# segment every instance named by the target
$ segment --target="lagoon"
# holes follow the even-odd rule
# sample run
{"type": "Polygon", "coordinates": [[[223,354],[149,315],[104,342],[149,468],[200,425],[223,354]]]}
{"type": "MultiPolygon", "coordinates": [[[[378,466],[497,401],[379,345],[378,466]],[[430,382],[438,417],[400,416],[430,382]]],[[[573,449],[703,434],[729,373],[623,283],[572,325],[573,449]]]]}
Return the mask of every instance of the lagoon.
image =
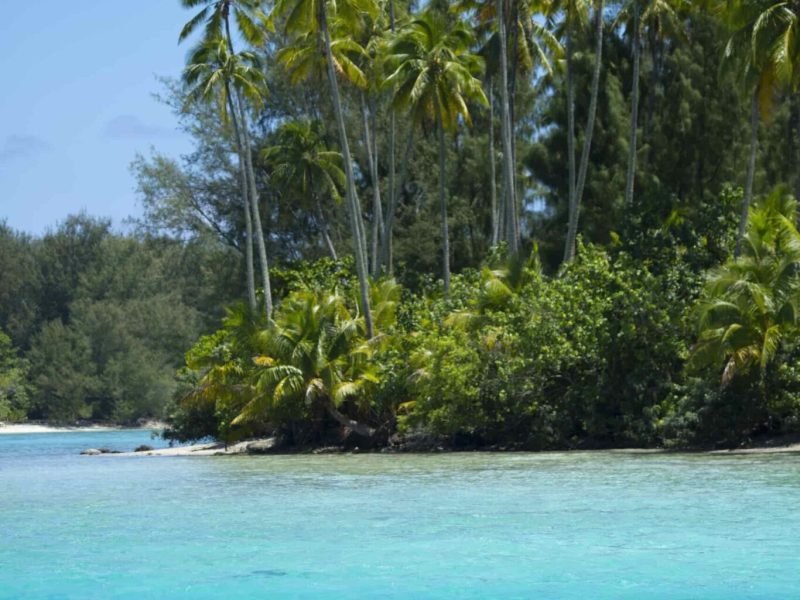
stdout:
{"type": "Polygon", "coordinates": [[[485,599],[489,598],[630,599],[767,599],[800,597],[800,454],[726,455],[607,452],[526,454],[520,453],[301,455],[254,457],[152,457],[78,456],[80,449],[103,446],[126,451],[141,443],[156,444],[145,430],[0,436],[0,599],[88,598],[107,599],[176,598],[485,599]]]}

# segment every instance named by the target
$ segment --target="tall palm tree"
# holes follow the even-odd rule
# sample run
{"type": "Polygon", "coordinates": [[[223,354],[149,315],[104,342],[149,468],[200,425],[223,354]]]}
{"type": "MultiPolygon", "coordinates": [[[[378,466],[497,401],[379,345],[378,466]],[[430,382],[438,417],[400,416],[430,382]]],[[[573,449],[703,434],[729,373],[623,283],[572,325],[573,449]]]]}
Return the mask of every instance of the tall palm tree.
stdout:
{"type": "Polygon", "coordinates": [[[346,181],[346,200],[354,243],[354,252],[362,302],[367,330],[371,338],[373,331],[373,326],[369,298],[369,283],[364,231],[359,202],[356,193],[354,172],[337,77],[337,64],[333,51],[333,44],[329,23],[331,11],[338,23],[355,27],[364,15],[374,15],[377,8],[373,0],[277,0],[272,13],[274,17],[285,19],[285,32],[292,36],[320,34],[322,43],[322,52],[325,58],[331,96],[339,137],[340,147],[344,162],[346,181]]]}
{"type": "Polygon", "coordinates": [[[577,173],[575,175],[575,144],[573,63],[573,28],[577,26],[580,15],[586,7],[582,0],[567,0],[565,21],[567,84],[568,126],[569,195],[568,224],[564,255],[564,262],[569,262],[574,258],[580,209],[587,173],[596,116],[600,77],[602,66],[604,0],[593,0],[594,8],[594,24],[595,46],[594,64],[590,89],[590,102],[584,134],[584,141],[577,173]]]}
{"type": "Polygon", "coordinates": [[[345,188],[345,176],[342,166],[341,154],[326,147],[319,122],[305,120],[285,123],[275,133],[275,144],[263,151],[262,156],[271,164],[276,182],[283,185],[284,189],[299,188],[302,198],[309,202],[309,208],[315,215],[318,227],[324,243],[333,259],[337,259],[336,249],[330,236],[328,223],[324,215],[321,198],[324,194],[337,203],[341,201],[339,189],[345,188]]]}
{"type": "Polygon", "coordinates": [[[439,144],[439,199],[442,231],[443,277],[445,294],[449,293],[450,273],[449,240],[446,191],[445,186],[445,131],[455,131],[460,118],[470,124],[469,101],[476,101],[486,105],[487,100],[478,76],[482,68],[483,59],[469,51],[473,41],[472,33],[460,22],[450,22],[440,13],[428,11],[404,28],[393,43],[387,61],[393,70],[386,80],[394,89],[393,105],[408,111],[416,124],[423,125],[434,122],[439,144]]]}
{"type": "MultiPolygon", "coordinates": [[[[680,32],[680,16],[686,9],[686,0],[626,0],[623,4],[616,20],[627,20],[627,27],[631,40],[632,71],[630,100],[631,104],[629,134],[629,145],[626,171],[625,204],[629,207],[633,202],[637,159],[640,71],[642,45],[641,40],[644,27],[652,32],[663,31],[665,23],[671,25],[670,29],[680,32]]],[[[652,74],[657,77],[657,65],[653,63],[652,74]]]]}
{"type": "Polygon", "coordinates": [[[736,247],[736,256],[740,253],[752,197],[758,140],[759,115],[768,115],[772,108],[774,93],[779,86],[788,86],[796,89],[800,75],[800,7],[791,2],[768,0],[724,0],[724,17],[732,32],[725,49],[724,58],[726,63],[738,69],[745,89],[749,90],[751,97],[751,134],[745,188],[736,247]]]}
{"type": "MultiPolygon", "coordinates": [[[[191,8],[202,6],[201,10],[186,23],[179,36],[179,42],[184,40],[205,23],[204,44],[213,44],[218,40],[224,40],[229,60],[236,60],[230,24],[231,15],[235,19],[242,37],[250,44],[260,46],[265,42],[265,31],[268,26],[268,19],[261,9],[261,0],[181,0],[184,7],[191,8]]],[[[233,85],[229,91],[231,111],[238,121],[234,126],[239,147],[240,163],[244,171],[251,213],[263,282],[266,314],[270,316],[272,312],[272,299],[268,260],[259,206],[260,202],[255,177],[245,102],[246,97],[254,106],[260,106],[266,91],[265,81],[260,69],[253,69],[247,75],[251,80],[251,84],[240,91],[238,86],[233,85]]]]}
{"type": "Polygon", "coordinates": [[[225,43],[221,38],[202,41],[192,52],[183,76],[184,82],[189,88],[186,101],[203,101],[216,103],[222,122],[232,123],[239,163],[240,179],[247,238],[245,246],[248,298],[250,308],[255,310],[256,304],[253,259],[253,228],[248,175],[237,109],[234,104],[233,91],[235,86],[249,93],[256,93],[251,87],[256,86],[260,71],[254,68],[255,57],[248,52],[238,56],[231,56],[225,43]]]}
{"type": "Polygon", "coordinates": [[[379,11],[374,19],[363,19],[361,28],[356,34],[357,40],[365,51],[362,57],[362,70],[366,73],[367,85],[361,92],[360,97],[364,138],[364,145],[372,191],[372,229],[370,238],[371,248],[369,255],[372,277],[378,277],[380,267],[380,259],[381,237],[384,231],[384,221],[379,172],[379,153],[377,133],[377,111],[382,81],[382,61],[387,35],[383,11],[379,11]]]}
{"type": "Polygon", "coordinates": [[[487,60],[487,79],[499,81],[501,124],[501,142],[503,149],[503,160],[501,164],[503,191],[498,216],[500,231],[493,226],[493,244],[505,239],[513,252],[520,244],[520,225],[521,199],[517,200],[516,121],[516,100],[519,76],[529,74],[539,68],[544,74],[552,75],[552,59],[561,55],[561,48],[556,37],[549,29],[553,0],[459,0],[455,6],[455,10],[477,20],[476,33],[483,39],[480,54],[487,60]]]}
{"type": "Polygon", "coordinates": [[[517,254],[519,247],[519,224],[516,194],[515,169],[514,160],[515,153],[512,147],[514,143],[511,121],[511,114],[508,73],[507,38],[507,24],[504,12],[505,0],[496,0],[497,19],[497,27],[499,36],[501,121],[501,141],[503,149],[503,187],[505,199],[506,212],[508,216],[507,238],[509,242],[509,249],[513,256],[517,254]]]}

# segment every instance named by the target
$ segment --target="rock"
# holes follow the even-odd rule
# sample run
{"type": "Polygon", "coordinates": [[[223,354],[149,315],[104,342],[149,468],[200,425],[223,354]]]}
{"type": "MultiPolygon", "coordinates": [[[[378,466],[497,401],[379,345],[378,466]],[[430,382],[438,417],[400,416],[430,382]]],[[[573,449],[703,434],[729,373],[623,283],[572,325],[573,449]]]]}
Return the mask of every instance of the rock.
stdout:
{"type": "Polygon", "coordinates": [[[135,448],[134,452],[144,452],[153,451],[154,449],[153,447],[149,445],[144,444],[135,448]]]}
{"type": "Polygon", "coordinates": [[[98,455],[102,454],[101,450],[92,448],[84,450],[79,454],[84,455],[98,455]]]}
{"type": "Polygon", "coordinates": [[[108,454],[112,453],[112,449],[111,451],[109,448],[103,447],[98,449],[101,454],[108,454]]]}
{"type": "Polygon", "coordinates": [[[312,450],[312,454],[338,454],[342,452],[342,448],[339,446],[327,446],[323,447],[316,448],[312,450]]]}
{"type": "Polygon", "coordinates": [[[276,438],[272,437],[272,438],[263,439],[250,442],[246,445],[246,452],[249,454],[264,454],[272,451],[277,446],[276,438]]]}

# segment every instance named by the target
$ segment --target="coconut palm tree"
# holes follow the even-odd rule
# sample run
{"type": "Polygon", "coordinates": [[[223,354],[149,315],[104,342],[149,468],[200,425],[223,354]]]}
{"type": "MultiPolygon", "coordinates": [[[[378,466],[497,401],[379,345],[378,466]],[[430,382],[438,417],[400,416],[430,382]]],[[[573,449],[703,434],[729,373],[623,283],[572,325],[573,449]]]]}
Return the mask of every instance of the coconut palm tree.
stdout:
{"type": "Polygon", "coordinates": [[[285,32],[291,36],[303,36],[317,34],[321,37],[321,51],[325,58],[331,96],[339,137],[340,147],[344,162],[346,181],[346,202],[351,224],[351,230],[354,242],[354,253],[366,326],[370,337],[374,331],[369,301],[369,283],[364,231],[359,202],[356,193],[354,172],[337,77],[337,64],[333,49],[331,30],[329,24],[331,13],[337,22],[343,26],[355,28],[363,16],[375,15],[377,7],[373,0],[339,0],[335,2],[331,0],[278,0],[275,4],[272,15],[276,18],[285,20],[285,32]]]}
{"type": "Polygon", "coordinates": [[[732,31],[724,52],[725,63],[738,69],[744,87],[750,94],[751,134],[745,188],[736,247],[736,255],[740,253],[753,192],[753,185],[758,142],[758,132],[760,116],[767,116],[772,110],[774,92],[781,86],[796,88],[800,75],[800,7],[791,2],[777,2],[773,0],[726,0],[724,6],[725,20],[732,31]]]}
{"type": "Polygon", "coordinates": [[[223,38],[232,45],[230,35],[229,19],[232,14],[242,36],[247,43],[257,46],[263,45],[265,38],[265,30],[269,27],[267,18],[261,7],[263,3],[261,0],[181,0],[182,6],[187,9],[201,7],[200,11],[185,24],[180,34],[179,41],[183,41],[194,33],[201,25],[205,25],[204,39],[208,40],[216,38],[223,38]]]}
{"type": "Polygon", "coordinates": [[[594,64],[590,89],[590,102],[584,134],[584,142],[576,176],[574,105],[573,58],[573,42],[574,28],[578,26],[587,8],[585,0],[566,0],[564,29],[566,54],[567,86],[569,190],[568,223],[563,262],[569,262],[574,258],[580,209],[587,172],[597,108],[600,75],[602,66],[604,0],[593,0],[595,47],[594,64]]]}
{"type": "Polygon", "coordinates": [[[762,372],[776,355],[782,340],[797,334],[800,323],[800,234],[797,229],[797,201],[778,188],[750,213],[741,255],[711,273],[698,309],[700,332],[699,340],[693,351],[693,361],[698,365],[722,365],[722,384],[726,384],[738,373],[744,373],[756,368],[762,372]]]}
{"type": "MultiPolygon", "coordinates": [[[[664,24],[670,25],[670,31],[680,32],[680,17],[687,7],[686,0],[627,0],[623,3],[616,21],[627,21],[626,27],[631,38],[632,71],[630,101],[631,101],[628,156],[626,171],[625,204],[629,206],[633,203],[638,143],[638,128],[640,70],[642,43],[641,42],[643,30],[650,32],[663,32],[666,28],[664,24]]],[[[657,77],[657,66],[654,61],[651,74],[657,77]]]]}
{"type": "Polygon", "coordinates": [[[274,179],[286,189],[298,187],[302,197],[309,202],[309,208],[314,214],[324,243],[334,260],[338,257],[331,238],[321,199],[325,195],[336,203],[341,201],[340,189],[345,188],[345,176],[342,166],[342,158],[340,153],[326,148],[320,122],[305,120],[285,123],[279,127],[275,134],[275,144],[263,151],[262,156],[271,166],[274,179]]]}
{"type": "Polygon", "coordinates": [[[486,106],[487,102],[479,77],[483,64],[482,58],[470,51],[473,40],[472,32],[460,22],[450,22],[440,13],[428,11],[401,30],[392,44],[387,62],[391,74],[386,79],[387,85],[393,88],[393,106],[407,110],[415,124],[422,126],[431,123],[435,124],[439,145],[439,200],[442,226],[443,278],[445,294],[449,294],[450,272],[449,240],[445,178],[445,131],[455,131],[460,119],[470,124],[469,102],[474,100],[486,106]]]}
{"type": "Polygon", "coordinates": [[[185,83],[188,87],[187,102],[202,101],[215,103],[223,123],[232,123],[239,163],[240,179],[247,238],[245,246],[248,298],[250,308],[254,309],[256,305],[253,259],[253,232],[249,178],[247,174],[247,163],[243,146],[238,112],[234,102],[234,88],[239,88],[244,93],[250,95],[259,95],[258,88],[261,71],[255,67],[256,57],[249,52],[233,57],[228,51],[227,44],[220,38],[202,41],[191,53],[183,77],[185,83]]]}
{"type": "Polygon", "coordinates": [[[283,301],[274,321],[256,337],[255,347],[261,353],[252,359],[256,366],[249,378],[254,392],[234,422],[244,422],[251,419],[263,419],[288,404],[324,411],[338,423],[363,437],[370,438],[376,434],[376,427],[366,421],[376,418],[371,403],[379,375],[373,356],[388,340],[386,335],[393,323],[400,290],[393,281],[385,281],[379,286],[373,286],[370,291],[375,313],[375,326],[380,336],[368,336],[362,317],[352,311],[345,296],[336,291],[304,290],[293,293],[283,301]]]}
{"type": "Polygon", "coordinates": [[[503,189],[499,214],[494,217],[499,227],[493,226],[492,240],[494,244],[504,238],[508,243],[514,253],[520,242],[520,207],[516,197],[516,124],[515,119],[518,75],[526,75],[538,68],[548,75],[553,75],[552,61],[561,55],[561,48],[556,37],[549,29],[553,0],[505,0],[501,3],[496,0],[460,0],[456,5],[456,10],[466,16],[474,16],[477,20],[476,32],[483,40],[480,53],[487,61],[487,84],[490,93],[492,80],[497,80],[500,93],[501,139],[503,150],[503,161],[501,165],[503,189]],[[500,52],[500,48],[506,48],[505,54],[500,52]]]}
{"type": "MultiPolygon", "coordinates": [[[[242,37],[250,44],[260,46],[265,42],[265,32],[269,25],[267,17],[260,8],[260,0],[182,0],[183,6],[187,8],[202,6],[201,10],[186,23],[179,36],[179,42],[190,36],[201,24],[205,24],[205,32],[202,44],[212,45],[223,39],[229,60],[236,60],[230,24],[231,15],[235,19],[242,37]]],[[[233,85],[229,91],[231,111],[238,121],[234,126],[240,157],[240,166],[244,170],[252,220],[262,274],[266,313],[269,318],[272,312],[272,299],[268,260],[259,207],[259,198],[253,163],[245,98],[257,107],[261,106],[266,90],[265,80],[260,69],[254,69],[246,74],[254,84],[242,89],[243,95],[239,93],[239,86],[233,85]]]]}

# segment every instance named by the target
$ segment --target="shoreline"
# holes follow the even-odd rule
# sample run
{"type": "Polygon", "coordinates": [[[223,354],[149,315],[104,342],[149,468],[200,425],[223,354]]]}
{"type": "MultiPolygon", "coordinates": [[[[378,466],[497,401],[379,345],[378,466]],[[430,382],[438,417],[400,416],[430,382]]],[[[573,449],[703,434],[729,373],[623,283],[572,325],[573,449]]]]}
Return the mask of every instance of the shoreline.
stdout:
{"type": "Polygon", "coordinates": [[[577,454],[598,453],[640,455],[659,454],[668,455],[672,454],[726,456],[800,453],[800,443],[791,443],[783,445],[717,450],[668,449],[662,448],[616,448],[589,450],[561,450],[539,451],[484,449],[461,450],[457,449],[426,450],[405,450],[398,448],[388,448],[369,450],[347,449],[340,447],[303,448],[303,449],[276,446],[274,438],[239,441],[226,447],[223,443],[212,442],[164,448],[137,452],[128,452],[114,453],[109,455],[125,457],[138,456],[182,457],[187,456],[243,456],[286,455],[353,455],[360,454],[423,455],[489,453],[505,454],[524,453],[538,454],[557,453],[573,453],[577,454]]]}
{"type": "MultiPolygon", "coordinates": [[[[432,454],[484,452],[489,453],[544,452],[569,452],[582,453],[601,452],[627,454],[695,454],[723,456],[800,453],[800,440],[795,436],[766,440],[763,444],[729,449],[673,448],[609,448],[530,451],[510,449],[484,448],[458,449],[444,445],[427,448],[423,447],[391,446],[375,449],[349,449],[339,446],[312,448],[295,448],[278,446],[274,438],[250,439],[227,445],[220,442],[208,442],[162,448],[137,452],[114,452],[115,456],[211,456],[310,454],[432,454]]],[[[29,434],[106,432],[129,430],[158,430],[166,427],[165,422],[151,421],[138,426],[92,424],[88,425],[60,426],[34,422],[28,423],[0,423],[0,435],[29,434]]]]}
{"type": "Polygon", "coordinates": [[[88,425],[62,426],[50,425],[39,423],[0,423],[0,435],[25,434],[56,433],[76,433],[97,432],[116,431],[130,429],[138,429],[147,430],[162,429],[166,426],[161,422],[152,421],[139,426],[103,425],[88,425]]]}

